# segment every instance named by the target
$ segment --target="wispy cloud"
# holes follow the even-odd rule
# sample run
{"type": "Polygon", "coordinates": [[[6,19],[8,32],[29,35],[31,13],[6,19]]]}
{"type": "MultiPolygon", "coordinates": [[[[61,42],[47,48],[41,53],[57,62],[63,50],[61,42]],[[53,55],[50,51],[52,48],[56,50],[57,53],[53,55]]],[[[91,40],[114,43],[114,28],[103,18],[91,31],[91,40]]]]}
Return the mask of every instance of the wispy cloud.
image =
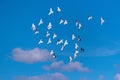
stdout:
{"type": "Polygon", "coordinates": [[[60,62],[54,62],[49,66],[44,66],[42,67],[46,70],[57,70],[70,72],[74,71],[85,72],[89,72],[90,70],[86,67],[83,66],[82,63],[77,62],[73,62],[65,64],[63,61],[58,61],[60,62]]]}
{"type": "Polygon", "coordinates": [[[119,73],[115,75],[115,80],[120,80],[120,73],[119,73]]]}
{"type": "Polygon", "coordinates": [[[39,62],[43,62],[47,61],[52,60],[52,57],[50,56],[48,51],[44,49],[35,48],[31,50],[24,50],[20,48],[16,48],[13,50],[12,57],[15,61],[27,63],[32,63],[39,62]]]}
{"type": "Polygon", "coordinates": [[[110,47],[99,47],[95,48],[88,48],[88,51],[87,49],[84,55],[85,56],[109,56],[117,54],[120,52],[120,48],[110,47]]]}
{"type": "Polygon", "coordinates": [[[44,74],[42,75],[29,77],[23,76],[17,77],[13,79],[15,80],[68,80],[68,78],[62,74],[60,73],[55,73],[51,74],[44,74]]]}

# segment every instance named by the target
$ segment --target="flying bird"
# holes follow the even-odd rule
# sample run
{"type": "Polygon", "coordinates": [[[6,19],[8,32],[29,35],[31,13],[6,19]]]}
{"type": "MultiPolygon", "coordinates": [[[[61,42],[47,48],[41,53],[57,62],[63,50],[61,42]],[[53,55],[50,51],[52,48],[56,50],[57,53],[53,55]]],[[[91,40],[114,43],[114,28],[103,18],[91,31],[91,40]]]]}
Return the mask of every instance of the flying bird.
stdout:
{"type": "Polygon", "coordinates": [[[57,7],[57,12],[61,12],[61,11],[60,7],[57,7]]]}
{"type": "Polygon", "coordinates": [[[55,60],[56,56],[54,53],[52,56],[55,60]]]}
{"type": "Polygon", "coordinates": [[[50,54],[53,58],[56,58],[56,56],[53,50],[52,51],[51,49],[50,54]]]}
{"type": "Polygon", "coordinates": [[[80,36],[78,36],[78,42],[82,41],[81,40],[80,36]]]}
{"type": "Polygon", "coordinates": [[[53,14],[54,12],[51,7],[50,10],[48,14],[49,16],[53,14]]]}
{"type": "Polygon", "coordinates": [[[75,49],[78,49],[79,47],[77,43],[75,43],[75,49]]]}
{"type": "Polygon", "coordinates": [[[78,26],[79,25],[79,21],[77,19],[76,21],[76,26],[78,26]]]}
{"type": "Polygon", "coordinates": [[[84,49],[82,48],[80,49],[81,53],[84,52],[84,49]]]}
{"type": "Polygon", "coordinates": [[[67,25],[68,23],[68,21],[66,19],[64,22],[64,25],[67,25]]]}
{"type": "Polygon", "coordinates": [[[68,41],[66,40],[65,39],[64,46],[68,45],[68,41]]]}
{"type": "Polygon", "coordinates": [[[90,16],[88,17],[88,21],[91,20],[92,20],[92,18],[94,17],[90,16]]]}
{"type": "Polygon", "coordinates": [[[72,34],[72,40],[74,40],[76,38],[74,34],[72,34]]]}
{"type": "Polygon", "coordinates": [[[70,62],[74,61],[73,60],[71,56],[69,58],[70,62]]]}
{"type": "Polygon", "coordinates": [[[62,44],[61,51],[63,51],[65,46],[63,45],[62,44]]]}
{"type": "Polygon", "coordinates": [[[36,27],[34,23],[32,25],[32,30],[35,31],[36,29],[36,27]]]}
{"type": "Polygon", "coordinates": [[[49,37],[50,35],[49,31],[46,32],[46,37],[49,37]]]}
{"type": "Polygon", "coordinates": [[[53,35],[53,39],[54,39],[58,36],[57,35],[55,32],[53,35]]]}
{"type": "Polygon", "coordinates": [[[35,33],[36,35],[40,33],[39,32],[36,28],[35,33]]]}
{"type": "Polygon", "coordinates": [[[82,26],[82,24],[80,22],[78,25],[78,29],[80,30],[82,26]]]}
{"type": "Polygon", "coordinates": [[[63,39],[59,40],[58,38],[57,42],[57,46],[58,45],[63,43],[63,39]]]}
{"type": "Polygon", "coordinates": [[[64,20],[62,19],[60,19],[60,23],[59,24],[65,23],[64,22],[64,20]]]}
{"type": "Polygon", "coordinates": [[[43,25],[43,20],[41,18],[38,24],[40,26],[42,23],[43,25]]]}
{"type": "Polygon", "coordinates": [[[42,44],[43,42],[43,40],[41,38],[38,43],[38,44],[42,44]]]}
{"type": "Polygon", "coordinates": [[[77,56],[77,55],[79,52],[77,49],[74,54],[74,60],[77,56]]]}
{"type": "Polygon", "coordinates": [[[51,38],[49,38],[47,44],[48,44],[52,43],[51,38]]]}
{"type": "Polygon", "coordinates": [[[103,25],[105,21],[104,20],[101,16],[100,22],[101,20],[101,25],[103,25]]]}
{"type": "Polygon", "coordinates": [[[54,53],[54,51],[52,49],[50,52],[50,55],[53,55],[54,53]]]}
{"type": "Polygon", "coordinates": [[[50,21],[47,28],[48,28],[49,31],[52,27],[52,23],[50,21]]]}

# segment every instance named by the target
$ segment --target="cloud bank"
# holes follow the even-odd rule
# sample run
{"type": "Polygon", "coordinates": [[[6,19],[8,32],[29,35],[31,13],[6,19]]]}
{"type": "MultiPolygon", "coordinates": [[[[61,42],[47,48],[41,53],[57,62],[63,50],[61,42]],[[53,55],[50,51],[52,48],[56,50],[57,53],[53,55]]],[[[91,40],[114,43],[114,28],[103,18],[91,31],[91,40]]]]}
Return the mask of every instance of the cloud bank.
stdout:
{"type": "Polygon", "coordinates": [[[52,60],[52,57],[50,56],[48,51],[44,49],[35,48],[30,50],[24,50],[20,48],[15,48],[12,53],[12,58],[16,61],[20,62],[29,63],[42,62],[48,61],[52,60]]]}
{"type": "Polygon", "coordinates": [[[74,71],[85,72],[89,72],[90,71],[87,67],[83,67],[82,63],[77,62],[73,62],[65,64],[63,61],[58,61],[60,62],[54,62],[49,66],[44,66],[42,67],[46,70],[57,70],[70,72],[74,71]]]}
{"type": "Polygon", "coordinates": [[[38,76],[27,77],[23,76],[14,78],[14,80],[68,80],[68,78],[62,74],[60,73],[54,73],[52,74],[45,74],[38,76]]]}

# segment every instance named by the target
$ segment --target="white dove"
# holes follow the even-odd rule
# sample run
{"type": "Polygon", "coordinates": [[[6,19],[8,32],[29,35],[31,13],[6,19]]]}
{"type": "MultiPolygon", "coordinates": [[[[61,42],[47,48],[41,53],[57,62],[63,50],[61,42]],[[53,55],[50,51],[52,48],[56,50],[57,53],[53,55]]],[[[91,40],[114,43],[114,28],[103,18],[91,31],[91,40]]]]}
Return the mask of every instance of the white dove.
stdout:
{"type": "Polygon", "coordinates": [[[103,25],[105,21],[104,20],[101,16],[101,20],[100,18],[101,22],[101,25],[103,25]]]}
{"type": "Polygon", "coordinates": [[[79,47],[77,43],[75,43],[75,49],[78,49],[79,47]]]}
{"type": "Polygon", "coordinates": [[[64,25],[67,25],[68,23],[68,21],[66,19],[64,22],[64,25]]]}
{"type": "Polygon", "coordinates": [[[74,60],[77,56],[77,55],[79,52],[77,49],[74,54],[74,60]]]}
{"type": "Polygon", "coordinates": [[[49,16],[54,13],[51,7],[50,10],[48,14],[49,16]]]}
{"type": "Polygon", "coordinates": [[[74,53],[74,59],[76,59],[77,55],[77,54],[74,53]]]}
{"type": "Polygon", "coordinates": [[[64,46],[68,45],[68,41],[66,40],[65,39],[64,46]]]}
{"type": "Polygon", "coordinates": [[[70,62],[74,61],[73,60],[71,56],[69,58],[70,62]]]}
{"type": "Polygon", "coordinates": [[[61,51],[63,51],[65,46],[63,45],[62,44],[61,51]]]}
{"type": "Polygon", "coordinates": [[[79,21],[77,19],[76,21],[76,26],[78,26],[79,25],[79,21]]]}
{"type": "Polygon", "coordinates": [[[52,43],[51,38],[49,38],[47,44],[48,44],[52,43]]]}
{"type": "Polygon", "coordinates": [[[61,12],[61,11],[60,7],[57,7],[57,12],[61,12]]]}
{"type": "Polygon", "coordinates": [[[58,45],[63,43],[63,39],[57,41],[57,45],[58,45]]]}
{"type": "Polygon", "coordinates": [[[53,55],[54,53],[54,51],[52,49],[50,52],[50,55],[53,55]]]}
{"type": "Polygon", "coordinates": [[[41,26],[39,25],[43,24],[43,20],[41,18],[38,25],[41,26]]]}
{"type": "Polygon", "coordinates": [[[47,28],[48,28],[49,31],[52,27],[52,23],[50,21],[47,28]]]}
{"type": "Polygon", "coordinates": [[[36,35],[39,34],[39,31],[36,29],[35,33],[36,35]]]}
{"type": "Polygon", "coordinates": [[[55,32],[53,35],[53,39],[54,39],[58,36],[57,35],[55,32]]]}
{"type": "Polygon", "coordinates": [[[78,25],[78,29],[80,30],[82,26],[82,24],[80,22],[78,25]]]}
{"type": "Polygon", "coordinates": [[[36,29],[36,27],[34,23],[32,25],[32,30],[35,31],[36,29]]]}
{"type": "Polygon", "coordinates": [[[72,34],[72,40],[74,40],[76,38],[74,34],[72,34]]]}
{"type": "Polygon", "coordinates": [[[88,21],[91,20],[92,20],[92,18],[94,17],[90,16],[88,17],[88,21]]]}
{"type": "Polygon", "coordinates": [[[49,31],[46,32],[46,37],[49,37],[50,35],[49,31]]]}
{"type": "Polygon", "coordinates": [[[40,39],[38,44],[42,44],[44,42],[42,41],[44,40],[40,39]]]}
{"type": "Polygon", "coordinates": [[[65,21],[62,19],[60,19],[60,23],[58,24],[61,24],[65,21]]]}

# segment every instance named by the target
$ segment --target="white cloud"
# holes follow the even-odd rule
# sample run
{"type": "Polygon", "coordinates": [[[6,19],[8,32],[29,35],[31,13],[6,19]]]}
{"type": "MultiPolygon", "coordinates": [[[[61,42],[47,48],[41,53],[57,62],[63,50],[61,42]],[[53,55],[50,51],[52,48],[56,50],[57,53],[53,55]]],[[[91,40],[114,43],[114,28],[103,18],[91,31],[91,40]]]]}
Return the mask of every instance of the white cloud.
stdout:
{"type": "Polygon", "coordinates": [[[52,57],[50,56],[48,51],[44,49],[35,48],[31,50],[24,50],[20,48],[16,48],[13,50],[12,57],[15,61],[27,63],[32,63],[39,62],[43,62],[47,61],[52,60],[52,57]]]}
{"type": "Polygon", "coordinates": [[[73,62],[65,64],[63,61],[58,61],[60,62],[54,62],[49,66],[44,66],[42,67],[46,70],[58,70],[62,71],[60,70],[70,72],[74,71],[85,72],[89,72],[90,71],[87,67],[83,67],[82,63],[77,62],[73,62]]]}
{"type": "Polygon", "coordinates": [[[120,48],[110,47],[101,47],[97,48],[93,47],[89,48],[90,47],[87,48],[88,50],[87,49],[84,56],[109,56],[117,54],[120,52],[120,48]]]}
{"type": "Polygon", "coordinates": [[[14,80],[68,80],[68,78],[62,74],[60,73],[54,73],[52,74],[45,74],[38,76],[27,77],[23,76],[14,78],[14,80]]]}
{"type": "Polygon", "coordinates": [[[119,73],[115,75],[115,80],[120,80],[120,74],[119,73]]]}

